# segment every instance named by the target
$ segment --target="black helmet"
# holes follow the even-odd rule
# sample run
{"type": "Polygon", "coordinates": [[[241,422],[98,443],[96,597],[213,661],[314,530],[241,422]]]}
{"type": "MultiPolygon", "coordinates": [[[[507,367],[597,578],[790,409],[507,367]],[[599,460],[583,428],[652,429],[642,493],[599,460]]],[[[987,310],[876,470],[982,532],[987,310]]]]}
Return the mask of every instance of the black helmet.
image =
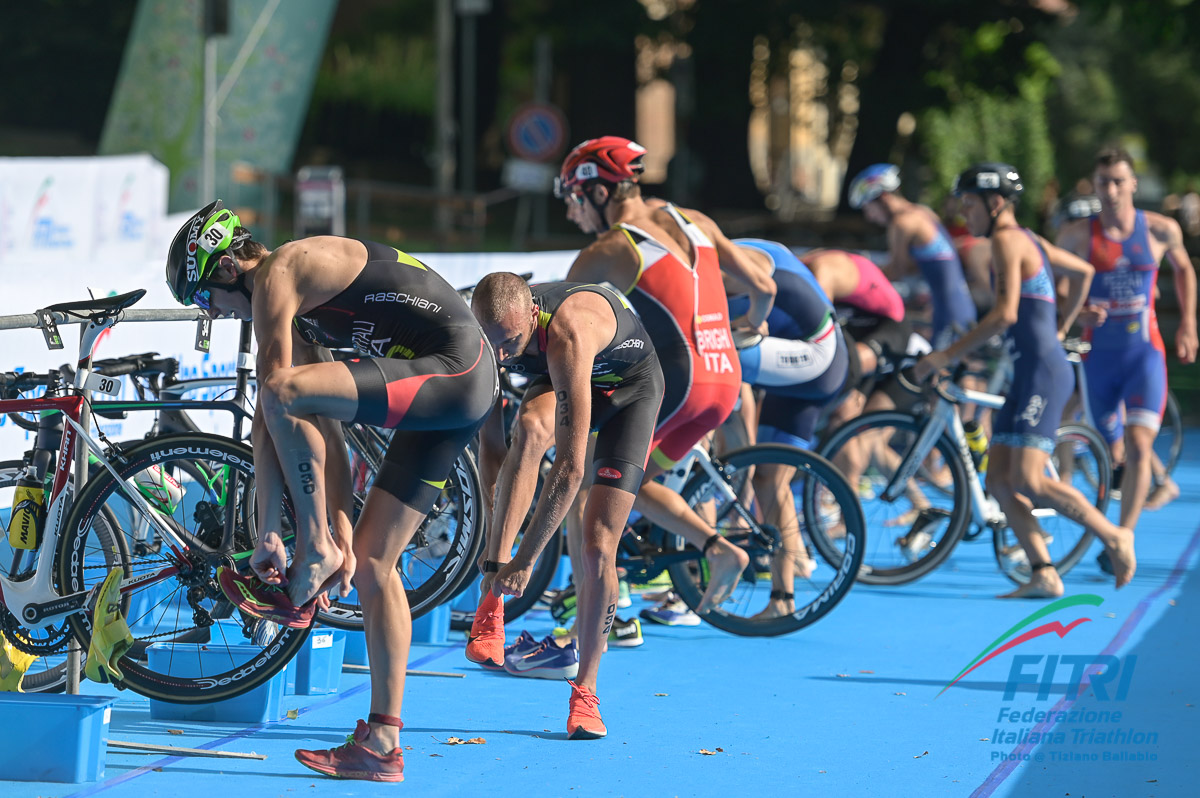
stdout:
{"type": "Polygon", "coordinates": [[[1023,186],[1020,176],[1014,167],[1008,164],[993,162],[982,162],[974,165],[965,170],[955,179],[952,189],[952,194],[959,195],[966,193],[996,193],[1006,199],[1016,199],[1022,194],[1023,186]]]}
{"type": "Polygon", "coordinates": [[[187,305],[194,304],[194,297],[198,284],[212,273],[216,263],[212,256],[239,245],[251,237],[248,232],[236,233],[241,224],[237,215],[225,208],[220,200],[216,200],[192,216],[180,229],[171,243],[166,264],[166,281],[177,301],[187,305]]]}

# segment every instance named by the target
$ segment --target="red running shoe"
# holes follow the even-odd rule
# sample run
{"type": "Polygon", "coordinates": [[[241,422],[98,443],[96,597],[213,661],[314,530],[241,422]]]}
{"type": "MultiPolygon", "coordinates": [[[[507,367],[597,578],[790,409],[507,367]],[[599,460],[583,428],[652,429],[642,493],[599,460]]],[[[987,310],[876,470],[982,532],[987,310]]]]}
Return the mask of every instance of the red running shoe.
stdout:
{"type": "Polygon", "coordinates": [[[230,568],[220,567],[217,572],[217,580],[225,596],[240,610],[250,615],[277,623],[291,628],[304,629],[312,624],[317,607],[315,598],[300,607],[295,606],[284,589],[263,582],[255,576],[242,576],[230,568]]]}
{"type": "Polygon", "coordinates": [[[402,782],[404,765],[401,748],[397,747],[390,754],[380,756],[362,745],[371,736],[371,728],[366,721],[359,719],[354,733],[348,736],[345,744],[332,749],[314,750],[299,749],[295,751],[295,758],[303,765],[317,772],[336,778],[388,782],[402,782]]]}
{"type": "Polygon", "coordinates": [[[598,708],[599,700],[591,690],[568,679],[572,692],[569,703],[569,714],[567,724],[568,738],[572,740],[588,740],[604,738],[607,734],[607,730],[601,718],[598,708]]]}
{"type": "Polygon", "coordinates": [[[467,660],[493,670],[504,670],[504,648],[505,640],[503,600],[489,592],[481,600],[476,612],[465,651],[467,660]]]}

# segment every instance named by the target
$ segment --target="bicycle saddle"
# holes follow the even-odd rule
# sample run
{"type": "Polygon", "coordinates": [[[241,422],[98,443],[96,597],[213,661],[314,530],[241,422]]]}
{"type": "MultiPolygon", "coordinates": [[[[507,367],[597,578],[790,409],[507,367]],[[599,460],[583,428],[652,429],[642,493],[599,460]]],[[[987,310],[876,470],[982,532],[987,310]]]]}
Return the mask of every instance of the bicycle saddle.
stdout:
{"type": "Polygon", "coordinates": [[[138,289],[131,292],[115,296],[72,302],[61,303],[48,306],[46,310],[77,316],[98,317],[114,314],[131,306],[139,301],[146,293],[146,289],[138,289]]]}

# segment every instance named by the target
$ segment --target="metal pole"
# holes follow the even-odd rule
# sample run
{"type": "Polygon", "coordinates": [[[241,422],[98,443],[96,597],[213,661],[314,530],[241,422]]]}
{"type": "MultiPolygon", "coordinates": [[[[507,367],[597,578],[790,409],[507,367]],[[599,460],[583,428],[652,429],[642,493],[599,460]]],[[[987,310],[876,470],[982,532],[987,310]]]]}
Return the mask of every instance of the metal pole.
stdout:
{"type": "MultiPolygon", "coordinates": [[[[72,637],[68,650],[67,665],[67,678],[66,693],[73,695],[79,694],[80,686],[80,674],[82,662],[82,651],[77,641],[72,637]]],[[[82,491],[88,471],[88,446],[76,435],[75,467],[72,485],[72,500],[77,499],[82,491]]],[[[86,431],[90,430],[91,418],[91,404],[85,401],[80,408],[79,421],[80,428],[86,431]]],[[[79,331],[81,341],[87,329],[81,324],[79,331]]]]}
{"type": "Polygon", "coordinates": [[[476,14],[469,14],[462,17],[463,35],[461,58],[462,64],[462,91],[460,106],[461,176],[461,188],[464,193],[472,193],[475,188],[475,145],[476,63],[476,14]]]}
{"type": "MultiPolygon", "coordinates": [[[[438,0],[436,24],[438,72],[436,114],[436,162],[435,167],[436,185],[439,195],[447,195],[453,192],[456,167],[454,151],[455,147],[455,136],[453,112],[454,80],[453,50],[454,46],[454,19],[452,0],[438,0]]],[[[440,201],[436,203],[435,228],[438,233],[448,233],[451,226],[451,215],[449,206],[440,201]]]]}
{"type": "Polygon", "coordinates": [[[202,172],[200,184],[200,195],[198,205],[202,207],[212,201],[215,193],[215,144],[218,121],[215,99],[216,87],[216,37],[206,35],[204,47],[204,99],[203,104],[204,116],[202,160],[202,172]]]}

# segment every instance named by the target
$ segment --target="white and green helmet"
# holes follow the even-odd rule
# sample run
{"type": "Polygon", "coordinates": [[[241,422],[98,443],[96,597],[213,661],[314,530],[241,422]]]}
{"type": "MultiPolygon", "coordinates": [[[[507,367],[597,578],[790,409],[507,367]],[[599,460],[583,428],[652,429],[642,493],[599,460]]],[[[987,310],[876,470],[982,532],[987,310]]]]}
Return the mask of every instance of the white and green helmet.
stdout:
{"type": "Polygon", "coordinates": [[[171,243],[166,265],[166,281],[177,301],[186,305],[194,304],[194,296],[200,282],[208,278],[215,267],[216,261],[212,256],[239,245],[251,236],[244,230],[239,236],[236,232],[241,225],[239,217],[230,210],[226,209],[220,199],[216,200],[195,214],[182,226],[171,243]]]}

